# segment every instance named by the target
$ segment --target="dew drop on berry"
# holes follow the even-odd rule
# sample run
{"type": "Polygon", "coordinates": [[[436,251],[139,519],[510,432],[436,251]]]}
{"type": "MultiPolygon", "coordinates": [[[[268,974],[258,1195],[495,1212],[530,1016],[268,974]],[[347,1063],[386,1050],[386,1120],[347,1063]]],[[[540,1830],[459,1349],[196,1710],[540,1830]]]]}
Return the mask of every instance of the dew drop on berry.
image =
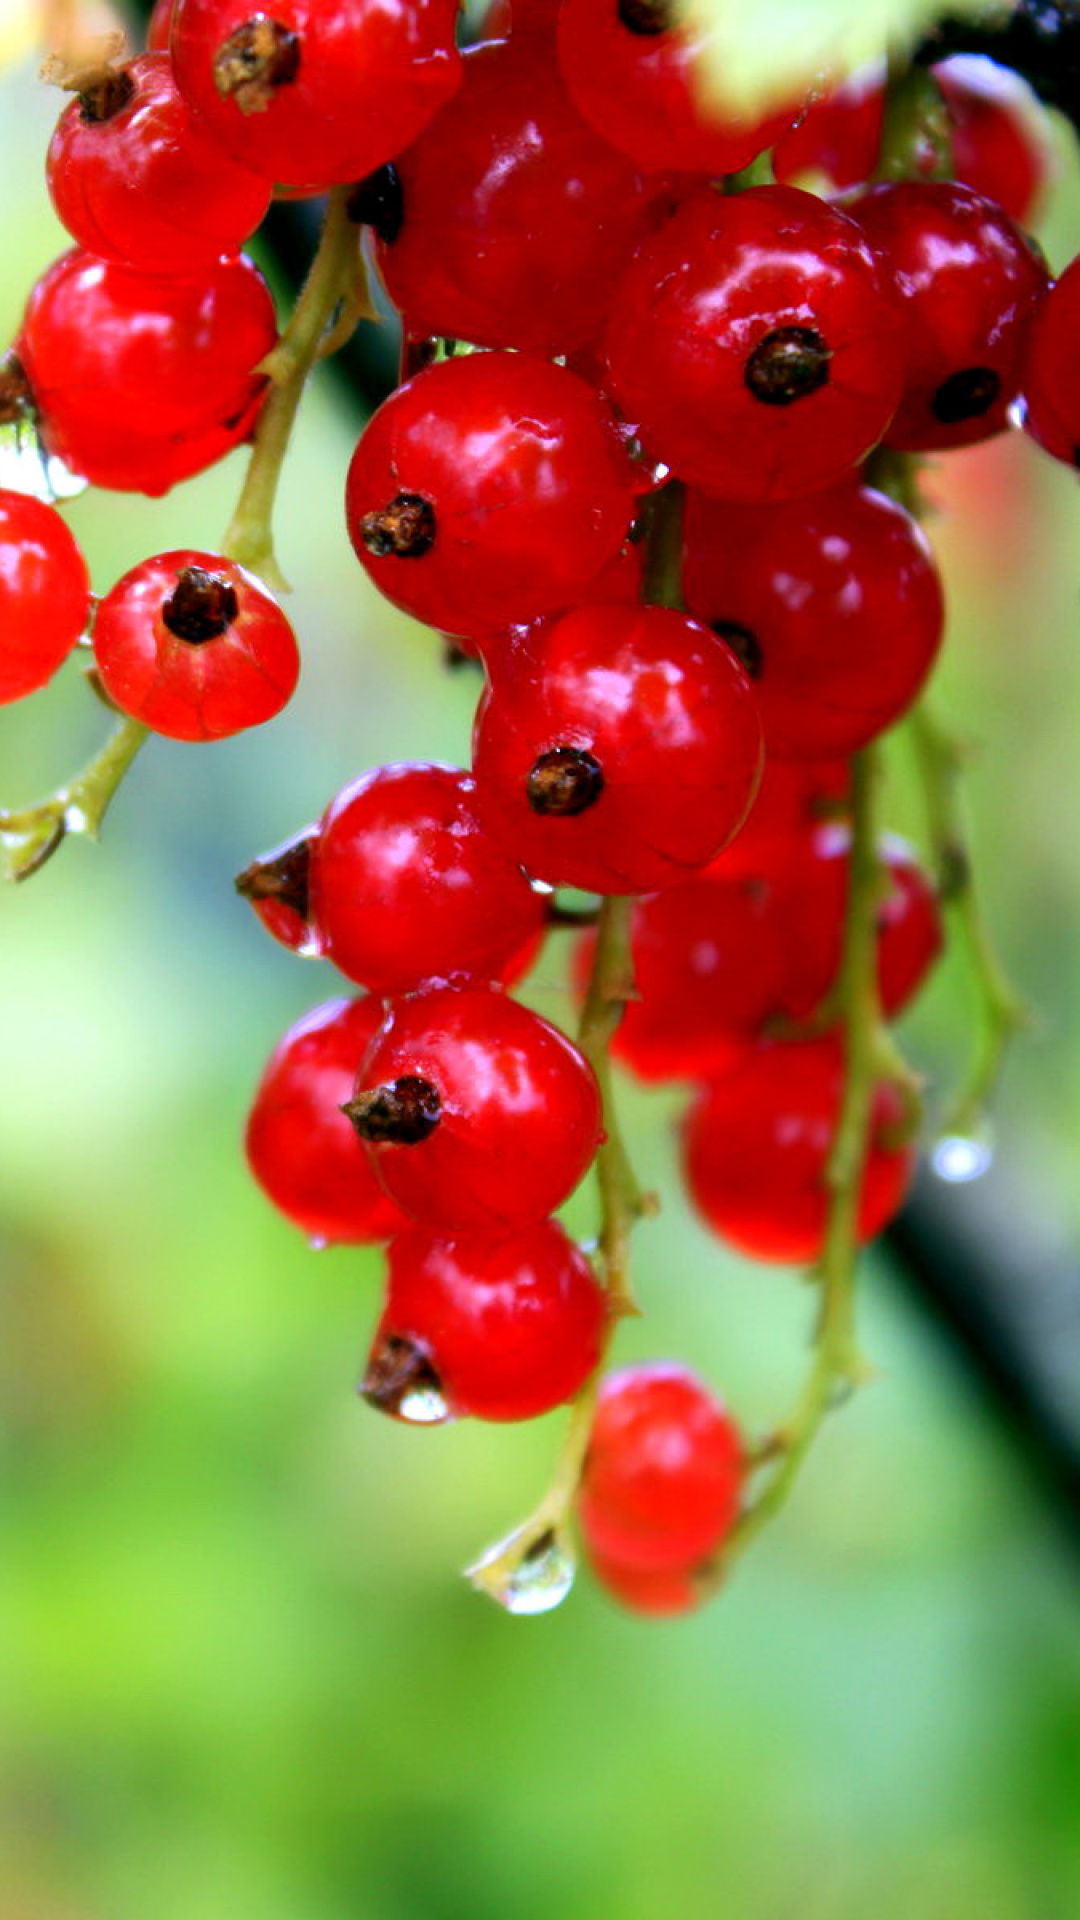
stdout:
{"type": "Polygon", "coordinates": [[[983,1126],[969,1134],[945,1133],[935,1142],[931,1154],[931,1168],[938,1178],[951,1185],[968,1184],[984,1176],[992,1167],[995,1147],[989,1127],[983,1126]]]}

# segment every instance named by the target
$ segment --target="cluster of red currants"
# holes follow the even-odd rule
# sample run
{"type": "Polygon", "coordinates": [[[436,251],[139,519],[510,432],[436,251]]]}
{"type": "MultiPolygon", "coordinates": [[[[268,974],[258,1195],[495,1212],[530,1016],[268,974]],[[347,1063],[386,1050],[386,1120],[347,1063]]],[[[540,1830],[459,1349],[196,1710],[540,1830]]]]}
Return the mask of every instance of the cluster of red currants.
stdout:
{"type": "MultiPolygon", "coordinates": [[[[907,508],[867,482],[870,455],[962,447],[1002,430],[1016,408],[1044,447],[1072,463],[1080,446],[1079,261],[1055,285],[1022,226],[1046,171],[1040,133],[1017,82],[949,61],[936,80],[954,142],[951,178],[934,147],[912,149],[908,179],[873,182],[889,100],[878,75],[756,121],[717,111],[699,91],[694,40],[660,0],[513,0],[497,0],[484,42],[457,52],[454,1],[158,0],[147,54],[75,75],[47,162],[55,206],[77,244],[38,281],[0,381],[3,417],[31,419],[46,451],[97,486],[161,493],[254,434],[268,397],[277,324],[265,281],[238,250],[278,192],[341,188],[403,321],[405,381],[366,426],[347,473],[345,516],[356,554],[381,592],[483,663],[471,769],[395,764],[363,774],[285,846],[255,862],[238,882],[279,941],[332,962],[364,994],[320,1006],[285,1037],[269,1062],[247,1126],[250,1165],[273,1202],[316,1241],[389,1242],[387,1291],[361,1391],[374,1406],[408,1420],[529,1418],[576,1396],[600,1366],[618,1304],[554,1215],[603,1148],[606,1116],[588,1039],[598,940],[582,935],[574,976],[587,1004],[581,1047],[511,996],[558,915],[557,889],[635,900],[628,935],[636,983],[614,1050],[640,1078],[696,1085],[683,1136],[687,1187],[707,1223],[755,1258],[810,1264],[821,1256],[830,1202],[826,1168],[846,1082],[841,977],[851,873],[850,766],[919,696],[941,643],[943,594],[929,545],[907,508]],[[790,183],[813,175],[830,199],[790,183]]],[[[746,1450],[719,1402],[683,1368],[660,1365],[616,1374],[602,1387],[583,1470],[579,1519],[599,1578],[645,1612],[686,1609],[740,1513],[746,1450]]],[[[99,683],[118,710],[176,739],[216,738],[272,717],[293,691],[299,663],[291,626],[259,579],[223,552],[157,554],[125,576],[92,611],[99,683]]],[[[89,625],[86,566],[54,508],[11,493],[0,499],[1,698],[41,686],[89,625]]],[[[892,1019],[918,991],[942,942],[934,889],[907,847],[884,839],[874,928],[879,1006],[892,1019]]],[[[877,1233],[902,1204],[914,1153],[900,1091],[885,1078],[875,1089],[856,1206],[859,1239],[877,1233]]]]}

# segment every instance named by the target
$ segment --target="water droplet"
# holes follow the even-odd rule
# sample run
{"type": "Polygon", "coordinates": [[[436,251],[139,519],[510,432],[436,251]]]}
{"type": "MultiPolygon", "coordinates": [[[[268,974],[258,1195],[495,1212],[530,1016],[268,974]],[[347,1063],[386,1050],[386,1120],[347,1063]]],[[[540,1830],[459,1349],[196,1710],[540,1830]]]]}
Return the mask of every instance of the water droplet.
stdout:
{"type": "Polygon", "coordinates": [[[469,1570],[469,1577],[510,1614],[522,1617],[547,1613],[560,1605],[572,1590],[576,1570],[573,1555],[555,1532],[549,1529],[535,1540],[530,1548],[517,1560],[512,1560],[505,1571],[496,1571],[499,1562],[506,1556],[508,1542],[502,1541],[469,1570]]]}
{"type": "Polygon", "coordinates": [[[419,1384],[403,1392],[395,1409],[395,1417],[410,1424],[437,1424],[449,1419],[449,1404],[433,1384],[419,1384]]]}
{"type": "Polygon", "coordinates": [[[64,809],[64,826],[66,831],[70,833],[86,833],[89,829],[89,819],[84,809],[76,804],[71,804],[64,809]]]}
{"type": "Polygon", "coordinates": [[[29,421],[7,423],[0,428],[0,487],[31,495],[49,505],[59,499],[72,498],[85,491],[88,483],[65,466],[63,462],[46,452],[29,421]]]}
{"type": "Polygon", "coordinates": [[[330,1244],[329,1239],[324,1235],[317,1235],[309,1235],[308,1242],[309,1248],[316,1253],[326,1251],[330,1244]]]}
{"type": "Polygon", "coordinates": [[[947,1134],[939,1138],[932,1149],[931,1166],[937,1177],[950,1184],[966,1184],[984,1176],[993,1164],[994,1148],[989,1131],[984,1129],[973,1135],[947,1134]]]}
{"type": "Polygon", "coordinates": [[[295,950],[299,957],[319,959],[323,954],[323,942],[321,936],[312,928],[295,950]]]}

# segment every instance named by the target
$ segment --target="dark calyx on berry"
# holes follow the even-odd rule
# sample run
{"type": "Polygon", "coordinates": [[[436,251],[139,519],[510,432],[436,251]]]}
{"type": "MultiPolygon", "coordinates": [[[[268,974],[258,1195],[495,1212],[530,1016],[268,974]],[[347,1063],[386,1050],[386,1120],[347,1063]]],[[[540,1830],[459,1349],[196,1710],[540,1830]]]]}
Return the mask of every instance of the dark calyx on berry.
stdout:
{"type": "Polygon", "coordinates": [[[436,539],[436,523],[434,511],[429,501],[419,494],[404,492],[398,494],[381,510],[367,514],[360,521],[360,536],[368,552],[377,557],[395,556],[402,558],[420,557],[430,550],[436,539]]]}
{"type": "Polygon", "coordinates": [[[0,426],[20,423],[28,418],[34,411],[31,389],[23,365],[13,352],[9,351],[0,360],[0,426]]]}
{"type": "Polygon", "coordinates": [[[82,86],[78,94],[80,117],[85,124],[105,123],[118,115],[129,103],[137,92],[136,84],[127,68],[104,71],[99,78],[82,86]]]}
{"type": "Polygon", "coordinates": [[[736,656],[751,679],[760,678],[764,664],[763,652],[759,641],[754,633],[738,623],[723,620],[712,623],[711,631],[723,641],[736,656]]]}
{"type": "Polygon", "coordinates": [[[619,0],[617,12],[621,24],[631,32],[641,36],[655,36],[670,30],[672,23],[672,12],[667,0],[619,0]]]}
{"type": "Polygon", "coordinates": [[[176,589],[162,607],[162,619],[169,631],[188,644],[200,645],[219,637],[237,617],[238,605],[236,590],[228,579],[197,566],[184,568],[178,575],[176,589]]]}
{"type": "Polygon", "coordinates": [[[403,191],[399,172],[392,163],[386,163],[357,183],[350,193],[346,208],[349,219],[355,224],[370,226],[378,238],[389,245],[396,240],[402,228],[404,217],[403,191]]]}
{"type": "Polygon", "coordinates": [[[603,769],[594,756],[585,750],[572,747],[556,747],[540,755],[530,772],[526,784],[527,798],[534,812],[543,816],[568,817],[579,814],[596,803],[604,788],[603,769]]]}
{"type": "Polygon", "coordinates": [[[786,406],[814,393],[828,382],[831,352],[821,334],[815,329],[796,326],[776,328],[765,335],[748,358],[745,369],[745,383],[756,399],[768,405],[786,406]]]}
{"type": "Polygon", "coordinates": [[[424,1350],[410,1339],[390,1334],[382,1338],[371,1356],[359,1390],[360,1396],[379,1411],[394,1417],[400,1416],[407,1403],[418,1396],[429,1396],[441,1400],[443,1391],[441,1381],[424,1350]]]}
{"type": "Polygon", "coordinates": [[[221,97],[234,99],[240,111],[246,115],[266,110],[278,89],[296,81],[301,64],[301,42],[298,34],[266,14],[257,13],[234,30],[218,49],[214,62],[214,82],[221,97]]]}
{"type": "Polygon", "coordinates": [[[931,402],[931,409],[937,420],[944,424],[952,424],[981,416],[995,404],[1001,392],[1001,379],[992,368],[976,367],[962,370],[950,376],[937,387],[931,402]]]}
{"type": "Polygon", "coordinates": [[[273,900],[291,909],[306,923],[309,917],[309,894],[311,837],[302,837],[276,855],[264,860],[254,862],[236,877],[234,883],[237,892],[252,902],[273,900]]]}
{"type": "Polygon", "coordinates": [[[441,1099],[437,1088],[430,1082],[418,1076],[406,1075],[392,1082],[359,1094],[340,1108],[361,1138],[369,1142],[399,1145],[415,1145],[427,1139],[437,1126],[441,1112],[441,1099]]]}

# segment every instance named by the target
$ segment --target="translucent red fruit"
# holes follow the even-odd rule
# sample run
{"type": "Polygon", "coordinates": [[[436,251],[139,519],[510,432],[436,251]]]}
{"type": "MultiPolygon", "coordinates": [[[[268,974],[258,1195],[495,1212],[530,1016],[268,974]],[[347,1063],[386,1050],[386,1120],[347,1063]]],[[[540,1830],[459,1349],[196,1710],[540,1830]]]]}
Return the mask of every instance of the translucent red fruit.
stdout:
{"type": "Polygon", "coordinates": [[[797,189],[773,186],[724,197],[710,188],[695,193],[640,246],[615,295],[604,347],[611,390],[649,448],[683,479],[720,498],[760,503],[797,497],[833,484],[850,471],[885,434],[901,393],[902,348],[898,310],[866,237],[848,216],[797,189]]]}
{"type": "Polygon", "coordinates": [[[94,624],[94,655],[104,687],[117,706],[164,736],[190,741],[222,738],[275,717],[291,696],[299,677],[299,655],[290,622],[254,575],[220,555],[181,550],[155,556],[129,571],[100,602],[94,624]]]}
{"type": "Polygon", "coordinates": [[[46,448],[95,485],[157,494],[206,466],[249,433],[268,384],[257,368],[278,339],[273,302],[260,272],[244,257],[222,261],[196,278],[165,278],[106,262],[78,248],[56,260],[32,289],[16,350],[30,383],[46,448]]]}
{"type": "Polygon", "coordinates": [[[759,703],[767,756],[811,760],[852,754],[875,737],[912,705],[938,653],[944,621],[943,590],[928,541],[909,513],[880,494],[847,482],[802,502],[760,508],[731,506],[692,492],[686,505],[683,587],[689,611],[735,649],[750,674],[759,703]]]}
{"type": "Polygon", "coordinates": [[[178,0],[156,0],[147,27],[147,51],[168,51],[173,14],[178,0]]]}
{"type": "Polygon", "coordinates": [[[310,861],[318,830],[315,825],[309,825],[280,845],[257,857],[235,880],[237,891],[248,900],[265,929],[283,946],[306,957],[318,957],[323,949],[321,939],[310,918],[310,861]]]}
{"type": "Polygon", "coordinates": [[[50,144],[46,166],[48,186],[57,214],[76,242],[100,256],[141,269],[179,275],[211,269],[223,254],[234,253],[261,221],[269,204],[271,183],[229,159],[177,90],[168,53],[148,53],[66,106],[50,144]]]}
{"type": "Polygon", "coordinates": [[[246,1126],[247,1161],[258,1184],[277,1208],[302,1231],[318,1241],[362,1244],[387,1239],[405,1223],[376,1180],[360,1143],[340,1107],[350,1096],[359,1065],[384,1015],[381,1003],[376,999],[337,999],[317,1007],[288,1031],[267,1062],[246,1126]]]}
{"type": "Polygon", "coordinates": [[[1071,262],[1033,316],[1027,337],[1023,370],[1023,418],[1026,431],[1050,454],[1072,466],[1080,466],[1080,363],[1075,346],[1080,335],[1080,258],[1071,262]]]}
{"type": "Polygon", "coordinates": [[[905,361],[902,400],[885,437],[888,445],[907,450],[946,448],[981,441],[1003,429],[1020,383],[1025,335],[1047,283],[1047,269],[1037,248],[998,207],[970,189],[951,182],[882,184],[860,197],[849,209],[887,266],[904,314],[905,361]]]}
{"type": "Polygon", "coordinates": [[[427,991],[393,1006],[359,1072],[348,1116],[365,1144],[379,1181],[404,1212],[422,1224],[447,1228],[517,1225],[542,1220],[566,1200],[589,1167],[602,1135],[601,1101],[595,1075],[577,1048],[557,1028],[494,987],[446,988],[427,991]]]}
{"type": "MultiPolygon", "coordinates": [[[[703,874],[637,903],[631,925],[635,992],[613,1042],[616,1055],[642,1080],[713,1077],[740,1060],[747,1047],[773,1027],[804,1023],[815,1016],[837,979],[841,962],[849,875],[850,832],[841,824],[822,825],[764,845],[757,867],[723,857],[703,874]]],[[[886,1017],[895,1017],[916,994],[941,950],[942,931],[935,893],[909,848],[891,836],[880,843],[884,885],[876,913],[879,994],[886,1017]]],[[[580,942],[575,963],[578,988],[584,990],[594,942],[590,935],[580,942]]]]}
{"type": "Polygon", "coordinates": [[[589,1549],[588,1558],[591,1571],[602,1588],[613,1598],[630,1611],[652,1617],[675,1616],[693,1611],[700,1605],[703,1596],[693,1568],[647,1569],[629,1566],[589,1549]]]}
{"type": "Polygon", "coordinates": [[[523,354],[479,353],[433,365],[405,384],[378,409],[360,439],[349,470],[346,499],[347,521],[354,548],[376,585],[395,604],[440,629],[468,634],[508,626],[572,604],[621,548],[634,514],[631,467],[609,408],[597,393],[565,368],[523,354]]]}
{"type": "Polygon", "coordinates": [[[531,348],[542,354],[568,353],[596,338],[606,320],[614,278],[624,264],[655,187],[583,121],[566,94],[552,53],[530,39],[481,45],[465,55],[465,81],[456,96],[395,163],[401,190],[400,227],[380,240],[377,259],[388,292],[413,336],[444,335],[492,347],[531,348]]]}
{"type": "Polygon", "coordinates": [[[784,761],[767,758],[759,790],[742,829],[723,857],[726,871],[736,867],[753,872],[770,867],[778,855],[777,842],[785,842],[826,821],[842,821],[850,816],[850,763],[845,759],[822,761],[784,761]]]}
{"type": "Polygon", "coordinates": [[[741,1435],[725,1408],[693,1372],[675,1363],[657,1363],[623,1369],[604,1378],[592,1427],[579,1498],[581,1529],[589,1553],[623,1568],[655,1573],[689,1570],[717,1549],[731,1528],[739,1509],[743,1467],[741,1435]]]}
{"type": "Polygon", "coordinates": [[[5,489],[0,490],[0,703],[16,700],[44,685],[71,651],[87,625],[90,612],[89,575],[78,545],[56,509],[29,496],[5,489]]]}
{"type": "MultiPolygon", "coordinates": [[[[742,1253],[759,1260],[801,1264],[814,1262],[822,1252],[829,1206],[826,1168],[840,1113],[844,1076],[843,1052],[835,1040],[822,1040],[757,1047],[699,1096],[687,1116],[683,1137],[684,1169],[691,1197],[708,1226],[742,1253]]],[[[860,1243],[874,1236],[896,1215],[904,1199],[914,1164],[913,1149],[896,1143],[905,1116],[897,1089],[882,1082],[874,1090],[870,1144],[860,1186],[857,1229],[860,1243]]]]}
{"type": "Polygon", "coordinates": [[[330,7],[324,0],[274,0],[263,10],[248,0],[178,0],[172,22],[171,49],[179,86],[227,151],[255,171],[282,182],[321,186],[360,178],[389,160],[417,134],[460,83],[460,59],[454,46],[456,0],[340,0],[330,7]]]}
{"type": "Polygon", "coordinates": [[[545,905],[520,868],[479,823],[473,780],[460,770],[442,765],[392,765],[363,775],[336,796],[323,818],[311,861],[309,906],[327,956],[350,978],[382,994],[406,993],[428,980],[464,973],[492,980],[542,926],[545,905]]]}
{"type": "Polygon", "coordinates": [[[774,142],[795,116],[795,107],[752,118],[708,96],[717,87],[714,63],[703,58],[710,43],[715,56],[715,34],[680,21],[666,0],[563,0],[558,19],[559,57],[569,91],[582,114],[600,133],[644,167],[677,169],[714,175],[738,171],[774,142]]]}
{"type": "Polygon", "coordinates": [[[659,606],[584,608],[524,637],[494,666],[491,689],[478,714],[473,753],[479,799],[491,830],[537,879],[611,894],[665,887],[710,860],[736,832],[753,798],[761,767],[760,728],[750,684],[734,655],[695,621],[659,606]]]}
{"type": "Polygon", "coordinates": [[[381,1411],[421,1422],[466,1415],[499,1422],[535,1417],[572,1398],[599,1362],[606,1319],[606,1300],[586,1259],[555,1221],[512,1230],[475,1231],[443,1235],[416,1228],[398,1235],[389,1248],[389,1285],[361,1391],[381,1411]]]}

